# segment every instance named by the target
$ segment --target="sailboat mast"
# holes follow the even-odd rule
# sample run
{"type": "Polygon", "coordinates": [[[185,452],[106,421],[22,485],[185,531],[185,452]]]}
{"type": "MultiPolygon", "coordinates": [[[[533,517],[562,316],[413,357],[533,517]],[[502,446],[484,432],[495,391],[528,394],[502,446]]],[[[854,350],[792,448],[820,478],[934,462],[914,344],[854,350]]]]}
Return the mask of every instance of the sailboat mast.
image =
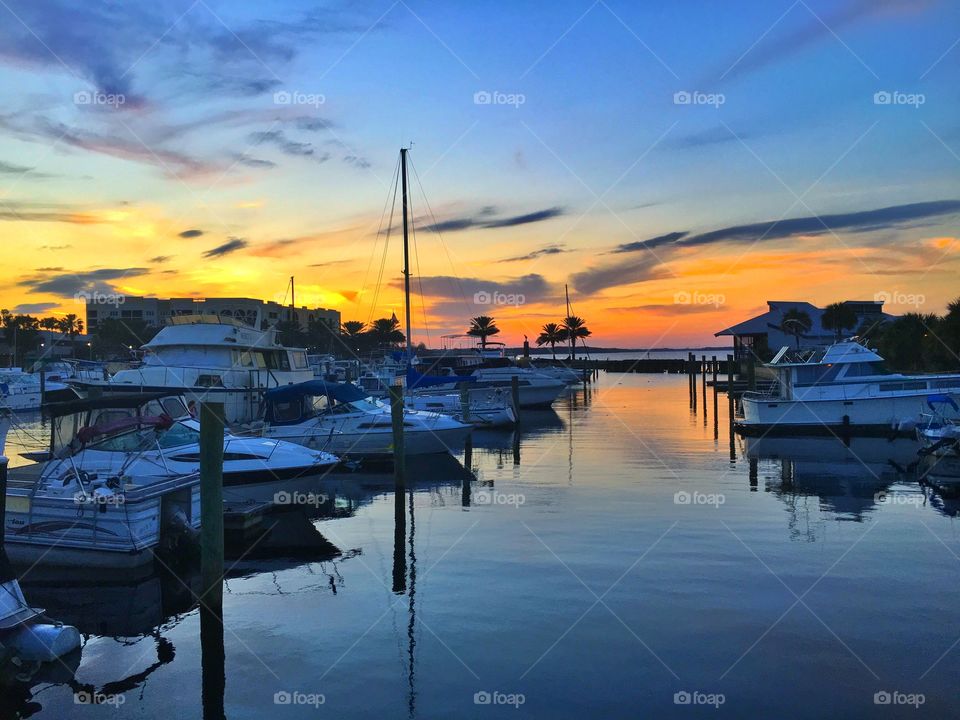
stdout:
{"type": "Polygon", "coordinates": [[[566,316],[569,317],[571,316],[568,285],[565,283],[566,306],[566,316]]]}
{"type": "Polygon", "coordinates": [[[295,283],[294,276],[290,276],[291,302],[291,307],[290,320],[292,321],[296,320],[295,313],[296,304],[295,301],[295,283]]]}
{"type": "Polygon", "coordinates": [[[407,166],[407,148],[401,148],[402,213],[403,235],[403,262],[404,288],[405,292],[404,297],[406,328],[406,339],[407,357],[408,363],[412,356],[410,293],[409,241],[408,234],[408,189],[407,166]]]}

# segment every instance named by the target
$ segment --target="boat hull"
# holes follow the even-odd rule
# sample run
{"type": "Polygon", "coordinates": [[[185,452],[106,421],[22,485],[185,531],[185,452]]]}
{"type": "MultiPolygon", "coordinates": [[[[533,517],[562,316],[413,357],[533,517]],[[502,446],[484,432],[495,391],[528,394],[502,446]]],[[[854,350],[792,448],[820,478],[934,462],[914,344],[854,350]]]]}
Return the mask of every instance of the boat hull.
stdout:
{"type": "Polygon", "coordinates": [[[31,494],[29,489],[15,488],[8,491],[5,521],[5,547],[11,561],[20,564],[108,569],[113,568],[126,569],[135,568],[152,562],[154,551],[165,538],[165,519],[170,511],[179,511],[193,529],[199,528],[200,510],[199,478],[194,476],[161,482],[147,491],[133,491],[117,502],[78,502],[71,494],[55,497],[31,494]]]}
{"type": "Polygon", "coordinates": [[[927,393],[922,395],[862,398],[853,400],[785,400],[744,396],[742,400],[743,418],[740,427],[749,432],[805,430],[826,432],[851,429],[864,430],[898,429],[904,421],[916,421],[927,409],[926,401],[927,393]]]}
{"type": "MultiPolygon", "coordinates": [[[[269,429],[269,436],[273,439],[283,440],[344,457],[385,459],[393,457],[393,440],[392,429],[388,427],[376,428],[366,431],[330,431],[330,427],[311,429],[279,426],[269,429]]],[[[404,447],[406,455],[425,455],[455,452],[463,449],[464,442],[473,429],[470,425],[433,430],[420,429],[404,432],[404,447]]]]}

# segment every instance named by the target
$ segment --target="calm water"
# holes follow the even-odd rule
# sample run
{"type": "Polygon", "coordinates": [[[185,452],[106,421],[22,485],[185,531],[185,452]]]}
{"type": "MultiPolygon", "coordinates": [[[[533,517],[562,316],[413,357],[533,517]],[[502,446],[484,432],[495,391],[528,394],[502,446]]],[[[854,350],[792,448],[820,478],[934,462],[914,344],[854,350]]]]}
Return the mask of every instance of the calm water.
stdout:
{"type": "Polygon", "coordinates": [[[326,484],[330,502],[311,518],[288,512],[271,543],[233,560],[224,598],[223,663],[218,662],[216,631],[201,645],[200,618],[190,599],[192,576],[71,582],[30,573],[23,583],[29,599],[88,634],[80,656],[21,686],[21,695],[3,701],[41,718],[202,718],[204,696],[212,718],[224,679],[223,701],[227,718],[379,718],[780,717],[955,717],[960,631],[956,601],[960,567],[960,539],[950,503],[926,494],[893,464],[908,465],[915,451],[911,443],[870,440],[845,449],[839,442],[811,439],[730,446],[723,416],[718,437],[686,408],[686,377],[603,374],[585,399],[581,389],[555,404],[555,412],[526,413],[517,466],[511,434],[477,433],[472,454],[473,483],[456,462],[413,471],[419,481],[406,512],[407,532],[396,549],[390,476],[359,475],[326,484]],[[73,692],[98,692],[113,703],[99,706],[75,705],[73,692]],[[923,705],[875,705],[875,693],[888,692],[923,705]]]}

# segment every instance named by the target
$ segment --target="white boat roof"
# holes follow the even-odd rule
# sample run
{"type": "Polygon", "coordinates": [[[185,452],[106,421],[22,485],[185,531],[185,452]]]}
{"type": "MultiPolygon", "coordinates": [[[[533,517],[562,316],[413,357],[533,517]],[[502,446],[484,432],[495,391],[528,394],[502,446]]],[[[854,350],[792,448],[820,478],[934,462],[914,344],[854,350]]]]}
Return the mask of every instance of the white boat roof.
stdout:
{"type": "Polygon", "coordinates": [[[878,362],[883,362],[883,358],[876,351],[872,350],[853,339],[833,344],[825,348],[792,351],[787,347],[782,348],[768,365],[778,367],[843,364],[878,362]]]}
{"type": "Polygon", "coordinates": [[[155,350],[164,348],[190,346],[222,346],[248,348],[259,347],[268,348],[279,348],[273,329],[259,330],[243,323],[229,318],[220,319],[215,316],[183,316],[161,329],[154,338],[141,347],[146,350],[155,350]]]}

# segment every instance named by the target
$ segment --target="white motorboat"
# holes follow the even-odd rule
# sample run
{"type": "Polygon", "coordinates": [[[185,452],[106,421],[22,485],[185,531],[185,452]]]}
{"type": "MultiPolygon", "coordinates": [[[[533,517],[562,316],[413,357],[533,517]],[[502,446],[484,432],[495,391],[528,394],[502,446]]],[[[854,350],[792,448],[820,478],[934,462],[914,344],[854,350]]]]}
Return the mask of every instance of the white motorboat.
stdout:
{"type": "Polygon", "coordinates": [[[547,408],[567,389],[567,383],[532,370],[505,365],[498,367],[477,367],[471,370],[469,374],[459,372],[452,368],[441,369],[441,374],[445,373],[452,380],[448,386],[437,386],[452,392],[459,383],[471,377],[476,379],[470,387],[502,389],[510,392],[513,376],[518,378],[519,404],[520,408],[547,408]]]}
{"type": "MultiPolygon", "coordinates": [[[[269,390],[265,394],[267,408],[264,425],[259,429],[263,436],[296,443],[311,448],[322,448],[341,456],[374,459],[392,458],[393,452],[392,420],[390,407],[370,397],[357,386],[349,383],[331,383],[319,379],[269,390]]],[[[404,440],[406,455],[424,455],[460,450],[473,427],[442,414],[421,412],[407,409],[404,413],[404,440]]]]}
{"type": "MultiPolygon", "coordinates": [[[[124,473],[140,477],[149,477],[171,473],[186,474],[199,472],[199,422],[188,414],[181,397],[159,392],[155,397],[140,395],[142,405],[122,411],[111,408],[91,415],[64,451],[55,455],[53,472],[67,473],[71,468],[90,474],[106,475],[124,473]]],[[[297,444],[262,438],[241,437],[225,432],[223,454],[223,494],[227,501],[270,501],[277,493],[312,489],[318,476],[338,465],[339,458],[327,452],[305,448],[297,444]]],[[[111,398],[108,394],[103,401],[109,405],[111,398]]],[[[66,408],[62,405],[55,409],[63,413],[66,408]]]]}
{"type": "MultiPolygon", "coordinates": [[[[926,409],[928,395],[945,393],[960,398],[960,374],[908,375],[891,372],[883,368],[883,357],[855,340],[836,343],[824,349],[793,352],[784,347],[766,367],[774,374],[776,381],[769,392],[745,392],[742,398],[743,417],[740,427],[747,432],[841,431],[845,432],[872,431],[902,428],[903,422],[917,422],[926,409]]],[[[947,419],[960,419],[960,413],[950,410],[947,419]]]]}
{"type": "Polygon", "coordinates": [[[954,488],[960,485],[960,420],[952,419],[950,413],[956,415],[960,407],[951,397],[944,395],[933,395],[926,399],[932,413],[925,416],[916,428],[918,440],[923,444],[918,453],[922,461],[922,469],[924,477],[940,485],[949,485],[954,488]]]}
{"type": "Polygon", "coordinates": [[[111,568],[130,568],[149,563],[161,542],[174,542],[181,534],[190,534],[199,524],[199,475],[194,467],[187,472],[160,466],[146,472],[133,467],[135,454],[113,453],[129,461],[85,465],[80,434],[91,427],[90,420],[104,422],[119,415],[144,419],[166,417],[167,407],[157,398],[136,394],[47,405],[51,421],[51,460],[9,469],[5,519],[6,549],[12,561],[35,564],[111,568]]]}
{"type": "Polygon", "coordinates": [[[561,364],[556,364],[549,361],[537,360],[533,360],[531,364],[531,369],[541,374],[561,381],[569,385],[579,384],[585,381],[587,370],[576,370],[561,364]]]}
{"type": "Polygon", "coordinates": [[[19,411],[33,410],[41,407],[41,401],[55,401],[77,396],[66,384],[52,380],[42,383],[39,374],[27,373],[19,368],[2,368],[0,372],[0,409],[19,411]]]}
{"type": "Polygon", "coordinates": [[[462,403],[462,396],[459,392],[437,391],[429,390],[415,391],[405,397],[405,407],[414,410],[449,415],[478,427],[510,427],[516,423],[516,415],[513,408],[510,390],[503,388],[477,388],[467,390],[467,407],[465,413],[462,403]]]}
{"type": "Polygon", "coordinates": [[[118,371],[109,381],[73,381],[79,385],[100,387],[104,392],[157,391],[172,391],[198,403],[207,399],[224,404],[226,420],[230,423],[245,423],[258,419],[262,413],[261,396],[264,390],[309,380],[315,377],[304,349],[286,348],[277,342],[275,328],[259,330],[233,318],[203,315],[199,316],[176,316],[149,342],[143,346],[143,363],[140,367],[118,371]]]}

